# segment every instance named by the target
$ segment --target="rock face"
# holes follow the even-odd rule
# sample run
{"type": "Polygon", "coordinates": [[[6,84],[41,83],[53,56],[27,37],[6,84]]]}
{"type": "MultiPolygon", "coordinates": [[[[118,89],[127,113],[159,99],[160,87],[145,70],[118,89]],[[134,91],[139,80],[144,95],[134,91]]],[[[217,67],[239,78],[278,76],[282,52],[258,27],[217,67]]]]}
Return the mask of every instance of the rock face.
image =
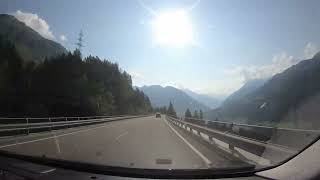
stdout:
{"type": "Polygon", "coordinates": [[[317,53],[313,59],[304,60],[297,64],[274,76],[260,87],[255,90],[240,97],[235,100],[230,99],[220,107],[210,112],[206,117],[213,120],[218,119],[218,120],[236,122],[259,124],[269,124],[278,125],[286,127],[319,127],[319,123],[316,119],[320,117],[317,111],[320,106],[319,100],[320,86],[320,53],[317,53]]]}
{"type": "Polygon", "coordinates": [[[290,109],[289,111],[283,119],[281,119],[280,123],[282,126],[289,127],[293,127],[293,128],[297,127],[305,129],[319,129],[320,127],[320,119],[319,121],[320,113],[320,109],[319,111],[320,103],[320,93],[317,94],[317,95],[307,98],[301,105],[294,109],[290,109]]]}

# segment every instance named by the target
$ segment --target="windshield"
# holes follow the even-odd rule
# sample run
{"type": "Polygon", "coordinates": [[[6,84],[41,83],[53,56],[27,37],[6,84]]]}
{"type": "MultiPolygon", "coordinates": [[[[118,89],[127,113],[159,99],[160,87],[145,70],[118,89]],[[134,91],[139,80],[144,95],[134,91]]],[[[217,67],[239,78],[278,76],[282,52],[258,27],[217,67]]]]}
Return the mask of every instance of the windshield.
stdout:
{"type": "Polygon", "coordinates": [[[202,0],[164,1],[132,0],[125,1],[51,0],[32,1],[2,0],[0,4],[0,151],[46,159],[55,159],[116,167],[151,169],[210,169],[243,168],[258,169],[277,165],[296,154],[319,137],[320,118],[320,23],[320,1],[237,1],[202,0]]]}

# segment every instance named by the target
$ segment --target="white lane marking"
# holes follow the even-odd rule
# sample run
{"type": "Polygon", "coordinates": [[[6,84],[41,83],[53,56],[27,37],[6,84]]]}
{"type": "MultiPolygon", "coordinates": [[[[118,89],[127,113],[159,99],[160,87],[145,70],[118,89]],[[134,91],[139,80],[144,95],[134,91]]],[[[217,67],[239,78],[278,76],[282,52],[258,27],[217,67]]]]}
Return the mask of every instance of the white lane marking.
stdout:
{"type": "Polygon", "coordinates": [[[164,120],[168,126],[172,129],[172,131],[176,133],[176,135],[182,139],[197,155],[204,161],[208,168],[209,167],[210,167],[212,163],[207,157],[206,157],[198,150],[193,146],[181,135],[166,121],[168,120],[164,120]]]}
{"type": "MultiPolygon", "coordinates": [[[[270,160],[266,159],[261,156],[258,156],[254,154],[237,147],[234,147],[234,148],[237,152],[238,153],[245,157],[249,163],[254,163],[265,166],[270,166],[271,164],[270,160]]],[[[213,137],[212,136],[210,141],[208,134],[200,133],[200,136],[208,142],[211,143],[215,144],[218,148],[239,158],[238,154],[237,154],[229,149],[229,144],[228,144],[213,137]]],[[[227,157],[229,157],[228,155],[227,157]]]]}
{"type": "Polygon", "coordinates": [[[25,144],[34,142],[46,140],[54,138],[59,137],[70,135],[82,132],[84,132],[96,129],[102,128],[107,126],[111,127],[115,127],[114,125],[108,124],[107,125],[101,126],[96,127],[87,129],[80,130],[68,133],[66,133],[58,135],[48,137],[44,138],[43,138],[32,140],[20,142],[18,142],[11,144],[0,146],[0,150],[2,148],[13,146],[25,144]]]}
{"type": "Polygon", "coordinates": [[[61,152],[60,144],[58,139],[55,133],[54,138],[55,142],[58,154],[62,153],[61,152]]]}
{"type": "Polygon", "coordinates": [[[40,172],[43,174],[49,173],[56,170],[56,168],[54,168],[44,171],[40,172]]]}
{"type": "Polygon", "coordinates": [[[121,134],[115,138],[117,141],[122,137],[128,134],[128,131],[125,132],[121,134]]]}

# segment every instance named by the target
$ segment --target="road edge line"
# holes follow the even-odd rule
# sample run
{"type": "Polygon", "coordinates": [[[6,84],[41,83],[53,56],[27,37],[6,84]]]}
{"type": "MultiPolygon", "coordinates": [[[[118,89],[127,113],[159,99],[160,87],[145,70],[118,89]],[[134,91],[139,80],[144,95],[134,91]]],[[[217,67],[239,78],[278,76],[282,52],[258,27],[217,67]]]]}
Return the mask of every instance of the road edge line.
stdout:
{"type": "Polygon", "coordinates": [[[176,135],[182,139],[188,146],[190,148],[204,161],[207,166],[207,167],[211,167],[212,163],[212,162],[206,157],[198,150],[192,145],[175,129],[170,125],[166,119],[163,120],[166,122],[166,123],[176,135]]]}

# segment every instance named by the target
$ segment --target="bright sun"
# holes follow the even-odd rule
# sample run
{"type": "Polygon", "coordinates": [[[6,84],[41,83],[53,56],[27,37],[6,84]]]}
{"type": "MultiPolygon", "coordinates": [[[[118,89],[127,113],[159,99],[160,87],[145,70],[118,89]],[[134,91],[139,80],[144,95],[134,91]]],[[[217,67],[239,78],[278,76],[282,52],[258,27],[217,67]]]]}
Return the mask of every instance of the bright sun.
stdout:
{"type": "Polygon", "coordinates": [[[157,13],[154,20],[152,22],[152,26],[155,39],[156,43],[163,44],[173,46],[181,46],[185,45],[190,44],[193,42],[193,31],[192,26],[188,18],[187,13],[183,10],[176,10],[174,11],[170,11],[157,13]]]}

